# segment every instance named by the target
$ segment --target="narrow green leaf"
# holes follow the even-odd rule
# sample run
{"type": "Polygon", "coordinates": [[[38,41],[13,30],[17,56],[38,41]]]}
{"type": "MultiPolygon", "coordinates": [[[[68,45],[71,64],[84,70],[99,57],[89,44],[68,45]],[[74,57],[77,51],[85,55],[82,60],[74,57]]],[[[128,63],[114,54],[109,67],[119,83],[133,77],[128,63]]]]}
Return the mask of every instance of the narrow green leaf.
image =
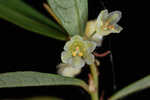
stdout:
{"type": "Polygon", "coordinates": [[[148,75],[148,76],[130,85],[124,88],[116,93],[111,97],[110,98],[109,100],[118,100],[124,97],[129,95],[130,94],[144,89],[149,88],[150,88],[150,75],[148,75]]]}
{"type": "Polygon", "coordinates": [[[83,35],[83,34],[85,30],[85,25],[87,21],[88,15],[88,1],[86,0],[48,0],[48,2],[52,10],[59,19],[60,20],[62,25],[71,36],[77,34],[83,35]]]}
{"type": "Polygon", "coordinates": [[[65,85],[69,85],[80,86],[86,90],[88,91],[88,87],[86,83],[83,81],[78,79],[67,77],[65,77],[53,74],[44,73],[36,72],[27,71],[25,72],[12,72],[1,74],[0,75],[0,88],[17,87],[38,86],[50,86],[65,85]]]}
{"type": "Polygon", "coordinates": [[[7,3],[6,0],[1,0],[0,3],[0,18],[1,18],[8,21],[13,23],[21,27],[30,31],[38,33],[45,36],[51,37],[56,39],[65,40],[66,38],[66,34],[64,34],[64,30],[58,25],[56,24],[52,21],[32,8],[28,5],[26,4],[21,0],[7,0],[7,3]]]}

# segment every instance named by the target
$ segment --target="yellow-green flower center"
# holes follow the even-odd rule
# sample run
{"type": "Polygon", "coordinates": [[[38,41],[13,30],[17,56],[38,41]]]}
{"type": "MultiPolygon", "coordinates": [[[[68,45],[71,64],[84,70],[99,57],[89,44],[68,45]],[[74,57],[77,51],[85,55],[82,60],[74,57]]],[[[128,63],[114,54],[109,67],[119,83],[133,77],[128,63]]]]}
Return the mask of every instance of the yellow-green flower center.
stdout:
{"type": "Polygon", "coordinates": [[[83,55],[83,51],[82,53],[79,46],[76,46],[74,51],[72,51],[72,56],[78,56],[82,57],[83,55]]]}
{"type": "Polygon", "coordinates": [[[114,30],[114,25],[110,25],[110,22],[108,21],[106,22],[105,22],[103,26],[100,27],[104,30],[114,30]]]}

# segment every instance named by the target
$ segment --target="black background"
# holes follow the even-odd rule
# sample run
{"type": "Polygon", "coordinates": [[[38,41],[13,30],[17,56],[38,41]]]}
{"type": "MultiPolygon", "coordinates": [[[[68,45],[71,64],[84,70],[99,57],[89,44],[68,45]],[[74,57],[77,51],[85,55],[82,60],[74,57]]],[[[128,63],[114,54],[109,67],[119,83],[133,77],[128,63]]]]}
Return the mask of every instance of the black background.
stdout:
{"type": "MultiPolygon", "coordinates": [[[[110,60],[110,56],[98,59],[101,61],[101,65],[99,69],[101,75],[100,78],[100,91],[104,90],[105,98],[111,96],[114,92],[135,81],[149,74],[146,64],[146,60],[142,62],[142,59],[146,59],[143,56],[145,53],[140,52],[139,48],[142,48],[140,44],[141,42],[136,38],[136,34],[133,38],[132,36],[134,27],[132,24],[129,24],[129,1],[125,0],[107,0],[103,1],[99,0],[89,0],[89,19],[95,19],[98,15],[101,10],[106,9],[110,11],[119,10],[123,13],[122,18],[119,23],[124,29],[120,34],[112,34],[104,38],[104,41],[102,47],[96,49],[96,52],[102,53],[108,50],[112,50],[113,61],[110,60]],[[113,89],[114,85],[116,85],[116,89],[113,89]],[[129,28],[130,25],[133,28],[129,28]],[[115,78],[113,77],[115,72],[115,78]],[[113,72],[112,70],[113,67],[113,72]]],[[[65,42],[56,40],[33,33],[23,29],[17,26],[6,21],[0,19],[0,45],[0,51],[1,49],[0,56],[1,60],[0,61],[0,72],[2,73],[6,72],[23,71],[35,71],[51,73],[56,73],[56,65],[61,62],[60,57],[65,42]]],[[[16,88],[0,89],[0,99],[5,98],[18,98],[21,100],[22,97],[41,96],[45,95],[45,96],[49,95],[62,97],[66,100],[90,100],[90,98],[85,91],[78,87],[66,86],[60,86],[58,87],[38,87],[20,88],[16,88]]],[[[33,7],[47,16],[51,18],[49,14],[42,8],[42,3],[47,0],[25,0],[25,2],[29,4],[33,7]]],[[[149,94],[149,89],[136,93],[125,98],[122,100],[128,100],[138,98],[142,100],[148,100],[149,94]]],[[[87,81],[87,74],[89,71],[88,67],[85,67],[80,75],[76,76],[86,81],[87,81]]]]}

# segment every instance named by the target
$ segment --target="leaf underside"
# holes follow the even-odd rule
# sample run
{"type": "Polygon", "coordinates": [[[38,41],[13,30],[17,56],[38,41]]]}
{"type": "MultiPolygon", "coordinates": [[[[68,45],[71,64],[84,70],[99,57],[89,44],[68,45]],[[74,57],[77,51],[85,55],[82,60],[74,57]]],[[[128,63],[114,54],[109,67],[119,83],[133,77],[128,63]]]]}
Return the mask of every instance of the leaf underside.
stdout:
{"type": "Polygon", "coordinates": [[[83,35],[84,33],[85,27],[88,17],[88,1],[86,0],[48,0],[48,2],[51,8],[54,13],[58,18],[61,22],[61,24],[71,36],[78,34],[83,35]]]}
{"type": "Polygon", "coordinates": [[[18,87],[22,87],[39,86],[51,86],[66,85],[70,85],[79,86],[85,89],[86,91],[88,88],[87,84],[83,81],[78,79],[67,77],[65,77],[53,74],[44,73],[38,72],[26,71],[24,72],[12,72],[0,74],[0,88],[7,88],[18,87]]]}
{"type": "Polygon", "coordinates": [[[149,75],[144,78],[126,87],[116,93],[111,97],[110,98],[109,100],[118,100],[126,96],[128,96],[128,95],[141,90],[148,88],[150,88],[150,75],[149,75]]]}
{"type": "Polygon", "coordinates": [[[67,34],[65,34],[63,29],[57,24],[55,23],[51,20],[46,17],[34,9],[32,8],[21,0],[0,0],[0,18],[1,18],[8,21],[13,23],[25,29],[42,35],[57,39],[62,40],[66,40],[67,36],[67,34]]]}

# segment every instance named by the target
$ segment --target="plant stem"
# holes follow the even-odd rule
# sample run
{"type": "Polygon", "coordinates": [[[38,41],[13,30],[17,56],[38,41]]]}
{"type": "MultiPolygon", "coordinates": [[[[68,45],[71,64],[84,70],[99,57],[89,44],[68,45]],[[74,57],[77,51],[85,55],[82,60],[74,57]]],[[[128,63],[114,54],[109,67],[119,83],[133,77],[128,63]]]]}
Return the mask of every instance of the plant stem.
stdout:
{"type": "Polygon", "coordinates": [[[91,98],[93,100],[99,100],[99,98],[98,91],[99,93],[98,88],[98,82],[99,84],[98,80],[99,82],[98,77],[98,72],[97,68],[95,64],[92,64],[91,66],[90,64],[90,68],[93,81],[94,84],[93,84],[95,88],[95,90],[90,92],[91,98]]]}

